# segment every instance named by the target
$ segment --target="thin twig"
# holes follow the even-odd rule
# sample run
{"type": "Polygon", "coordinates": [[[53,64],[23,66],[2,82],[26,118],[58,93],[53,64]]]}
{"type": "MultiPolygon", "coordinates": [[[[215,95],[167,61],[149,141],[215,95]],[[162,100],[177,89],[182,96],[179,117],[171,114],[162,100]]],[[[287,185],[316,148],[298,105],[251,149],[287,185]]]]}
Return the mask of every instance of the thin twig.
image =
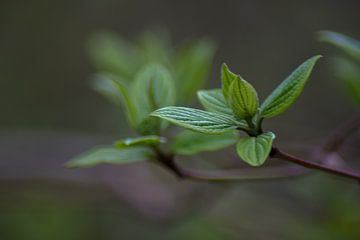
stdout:
{"type": "MultiPolygon", "coordinates": [[[[291,155],[276,148],[273,148],[271,152],[270,157],[271,157],[291,162],[303,166],[307,168],[320,170],[326,172],[345,177],[357,180],[360,180],[360,172],[355,172],[348,169],[340,169],[333,167],[325,165],[325,164],[307,160],[291,155]]],[[[326,161],[321,161],[324,162],[326,161]]]]}
{"type": "Polygon", "coordinates": [[[344,143],[347,138],[351,135],[356,132],[356,130],[360,128],[360,117],[359,115],[354,117],[349,121],[344,124],[335,130],[333,134],[329,139],[324,146],[323,151],[326,152],[334,152],[340,148],[344,143]]]}
{"type": "Polygon", "coordinates": [[[245,181],[251,181],[258,180],[256,181],[265,180],[272,180],[299,176],[309,172],[307,169],[300,166],[292,165],[284,165],[286,166],[281,166],[261,168],[248,168],[228,170],[203,170],[193,169],[182,167],[178,167],[181,171],[184,178],[201,181],[217,181],[215,182],[224,181],[234,181],[238,180],[245,181]]]}

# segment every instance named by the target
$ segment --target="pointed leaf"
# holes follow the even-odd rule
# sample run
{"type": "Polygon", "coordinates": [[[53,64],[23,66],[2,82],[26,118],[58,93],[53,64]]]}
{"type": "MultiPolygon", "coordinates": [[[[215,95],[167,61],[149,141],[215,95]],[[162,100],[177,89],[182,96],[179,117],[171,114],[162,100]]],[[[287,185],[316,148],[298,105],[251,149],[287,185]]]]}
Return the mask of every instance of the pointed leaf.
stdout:
{"type": "Polygon", "coordinates": [[[214,151],[225,148],[236,143],[237,137],[235,131],[230,131],[222,134],[216,135],[210,135],[186,130],[175,136],[175,138],[171,141],[171,145],[170,147],[173,153],[181,155],[191,155],[207,151],[214,151]]]}
{"type": "Polygon", "coordinates": [[[138,137],[130,138],[123,139],[115,142],[114,145],[117,149],[121,149],[125,147],[143,145],[156,145],[167,142],[165,141],[167,140],[163,137],[157,136],[148,135],[150,136],[142,136],[138,137]]]}
{"type": "Polygon", "coordinates": [[[122,104],[125,109],[126,115],[129,125],[134,128],[138,124],[139,118],[134,103],[134,99],[130,96],[127,84],[119,78],[111,74],[104,73],[96,75],[96,76],[92,84],[94,89],[116,104],[122,104]]]}
{"type": "Polygon", "coordinates": [[[342,59],[337,59],[336,64],[337,75],[345,84],[345,88],[349,95],[359,107],[360,105],[360,67],[353,63],[348,60],[342,59]]]}
{"type": "Polygon", "coordinates": [[[74,158],[66,163],[66,167],[72,168],[87,167],[91,167],[95,166],[99,164],[126,164],[138,162],[147,160],[151,157],[153,153],[151,149],[146,147],[129,147],[121,149],[116,149],[112,147],[97,147],[82,154],[74,158]]]}
{"type": "Polygon", "coordinates": [[[193,99],[196,95],[196,91],[202,87],[205,81],[208,76],[216,47],[212,42],[205,40],[201,40],[185,46],[179,49],[175,61],[175,71],[178,89],[179,93],[178,95],[181,102],[186,102],[193,99]]]}
{"type": "Polygon", "coordinates": [[[267,158],[270,152],[272,147],[272,143],[275,138],[275,135],[271,132],[267,132],[255,137],[247,137],[240,139],[236,146],[237,152],[241,159],[252,166],[259,166],[263,164],[267,158]]]}
{"type": "Polygon", "coordinates": [[[259,103],[257,94],[253,86],[239,76],[230,84],[228,95],[229,94],[228,98],[228,102],[233,112],[238,119],[250,119],[256,114],[258,107],[259,103]]]}
{"type": "Polygon", "coordinates": [[[198,132],[210,134],[217,134],[225,132],[236,128],[237,124],[235,120],[229,116],[221,114],[209,112],[197,109],[182,107],[164,107],[166,108],[159,109],[152,113],[151,112],[151,116],[159,117],[179,126],[198,132]]]}
{"type": "Polygon", "coordinates": [[[228,67],[225,63],[222,64],[221,75],[222,87],[223,95],[225,99],[228,99],[228,95],[230,85],[235,79],[236,81],[237,75],[231,72],[228,67]]]}
{"type": "Polygon", "coordinates": [[[335,32],[329,31],[320,31],[318,35],[319,40],[325,42],[329,43],[339,48],[359,62],[360,62],[360,41],[357,40],[343,34],[335,32]]]}
{"type": "Polygon", "coordinates": [[[99,71],[111,73],[124,78],[126,80],[131,79],[136,71],[140,64],[139,59],[139,54],[136,47],[131,44],[131,43],[112,33],[105,32],[105,33],[96,34],[92,36],[88,41],[86,47],[91,59],[98,69],[99,71]]]}
{"type": "Polygon", "coordinates": [[[262,117],[268,118],[273,117],[280,114],[290,107],[298,97],[301,93],[305,85],[308,80],[312,70],[316,62],[321,56],[317,55],[307,60],[303,63],[296,69],[275,89],[267,98],[262,105],[260,112],[262,117]]]}
{"type": "Polygon", "coordinates": [[[219,113],[233,116],[232,110],[227,106],[227,102],[226,102],[221,89],[214,89],[212,90],[201,90],[197,92],[198,98],[201,103],[204,107],[207,110],[211,112],[219,113]]]}
{"type": "Polygon", "coordinates": [[[175,104],[175,91],[173,81],[170,74],[166,68],[161,65],[157,64],[149,64],[142,69],[136,76],[135,81],[132,87],[132,93],[136,102],[136,106],[140,115],[142,120],[146,118],[148,114],[157,109],[166,106],[175,104]]]}

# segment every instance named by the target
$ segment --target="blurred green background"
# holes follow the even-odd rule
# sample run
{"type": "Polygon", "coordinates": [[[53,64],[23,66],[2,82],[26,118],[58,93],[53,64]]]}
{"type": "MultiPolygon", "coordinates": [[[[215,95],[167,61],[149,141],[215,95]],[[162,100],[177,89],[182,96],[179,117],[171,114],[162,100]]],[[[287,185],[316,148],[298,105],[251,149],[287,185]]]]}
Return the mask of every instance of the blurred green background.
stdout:
{"type": "MultiPolygon", "coordinates": [[[[146,163],[127,166],[101,166],[93,169],[67,170],[61,165],[74,155],[97,144],[108,143],[115,139],[127,136],[128,132],[122,112],[89,88],[89,78],[95,70],[85,51],[85,44],[90,35],[100,31],[112,31],[130,40],[135,39],[140,32],[154,26],[167,29],[175,45],[187,40],[206,36],[214,40],[218,47],[207,87],[219,87],[221,62],[226,62],[230,67],[252,83],[264,98],[296,66],[309,57],[319,53],[325,56],[317,66],[305,91],[294,107],[278,118],[270,121],[265,125],[278,133],[277,145],[299,152],[316,144],[321,144],[334,128],[358,111],[348,100],[334,74],[331,58],[339,52],[330,46],[315,41],[314,32],[326,29],[342,32],[360,40],[359,17],[360,2],[355,0],[282,1],[186,1],[90,0],[56,1],[34,0],[29,1],[1,0],[0,5],[0,229],[0,239],[207,239],[360,239],[360,189],[357,183],[323,174],[314,174],[301,178],[268,182],[213,184],[176,181],[170,174],[155,166],[146,163]]],[[[355,136],[341,152],[349,161],[358,159],[360,145],[355,136]]],[[[219,154],[204,154],[208,160],[233,155],[230,150],[219,154]]]]}

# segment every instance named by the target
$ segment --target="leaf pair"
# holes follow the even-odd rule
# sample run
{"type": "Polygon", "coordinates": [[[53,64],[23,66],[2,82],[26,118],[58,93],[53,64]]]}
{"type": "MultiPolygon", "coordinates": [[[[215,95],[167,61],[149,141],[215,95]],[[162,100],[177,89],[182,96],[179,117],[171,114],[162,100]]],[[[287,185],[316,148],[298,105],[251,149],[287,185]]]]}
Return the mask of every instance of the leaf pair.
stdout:
{"type": "MultiPolygon", "coordinates": [[[[307,60],[298,67],[268,96],[259,109],[259,113],[260,117],[269,118],[277,116],[289,108],[296,100],[302,91],[307,81],[316,62],[321,56],[317,55],[307,60]]],[[[259,102],[256,91],[251,84],[247,82],[239,76],[231,72],[225,64],[223,64],[222,71],[222,89],[225,99],[228,99],[228,103],[232,109],[236,117],[240,119],[247,119],[254,117],[258,110],[259,102]]]]}
{"type": "Polygon", "coordinates": [[[226,64],[223,64],[222,69],[222,77],[221,75],[222,82],[222,89],[223,95],[228,104],[232,110],[234,115],[238,119],[251,119],[256,113],[258,108],[259,102],[258,97],[256,91],[252,85],[240,77],[240,76],[233,73],[229,70],[226,64]]]}

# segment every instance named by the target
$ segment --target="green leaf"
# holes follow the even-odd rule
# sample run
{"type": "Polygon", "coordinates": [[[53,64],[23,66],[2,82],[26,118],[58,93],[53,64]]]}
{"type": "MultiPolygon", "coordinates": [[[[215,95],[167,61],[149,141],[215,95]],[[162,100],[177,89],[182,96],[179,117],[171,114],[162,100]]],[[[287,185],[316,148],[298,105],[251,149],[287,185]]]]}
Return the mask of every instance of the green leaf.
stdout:
{"type": "MultiPolygon", "coordinates": [[[[217,134],[225,132],[237,128],[238,124],[235,120],[229,116],[221,114],[209,112],[197,109],[182,107],[166,107],[157,110],[150,115],[161,118],[167,120],[176,125],[198,132],[210,134],[217,134]]],[[[246,126],[241,127],[247,127],[246,126]]]]}
{"type": "Polygon", "coordinates": [[[312,70],[315,64],[322,55],[317,55],[307,60],[298,67],[269,95],[262,105],[260,111],[262,117],[268,118],[273,117],[280,114],[286,110],[291,106],[301,93],[305,85],[308,80],[312,70]]]}
{"type": "Polygon", "coordinates": [[[275,135],[271,132],[268,132],[261,134],[256,137],[247,137],[240,139],[236,146],[237,152],[241,159],[252,166],[259,166],[263,164],[267,158],[270,152],[272,147],[272,143],[275,138],[275,135]]]}
{"type": "Polygon", "coordinates": [[[221,75],[222,87],[223,95],[225,99],[228,99],[229,93],[228,95],[230,85],[233,81],[237,79],[238,76],[230,71],[228,67],[225,63],[222,64],[221,75]]]}
{"type": "Polygon", "coordinates": [[[201,90],[197,92],[197,93],[199,100],[206,110],[213,112],[218,113],[229,115],[233,115],[232,111],[227,105],[227,103],[224,97],[221,89],[214,89],[212,90],[201,90]]]}
{"type": "Polygon", "coordinates": [[[143,136],[132,138],[128,138],[117,141],[114,143],[114,147],[118,148],[116,149],[121,149],[125,147],[143,145],[156,145],[167,142],[165,141],[167,140],[163,137],[152,135],[148,135],[150,136],[143,136]]]}
{"type": "Polygon", "coordinates": [[[329,43],[339,48],[352,57],[360,63],[360,41],[357,40],[343,34],[335,32],[329,31],[320,31],[318,34],[318,39],[321,41],[329,43]]]}
{"type": "Polygon", "coordinates": [[[170,147],[172,152],[176,154],[183,155],[191,155],[207,151],[214,151],[225,148],[236,143],[237,137],[235,131],[230,131],[222,134],[216,135],[211,135],[189,131],[185,130],[177,135],[175,137],[171,142],[171,146],[170,147]]]}
{"type": "Polygon", "coordinates": [[[126,79],[131,79],[136,71],[140,64],[139,59],[139,54],[136,47],[131,44],[115,34],[106,32],[107,33],[101,33],[91,36],[88,41],[86,47],[87,47],[87,51],[91,59],[98,69],[100,71],[105,72],[109,72],[118,76],[123,77],[126,79]]]}
{"type": "Polygon", "coordinates": [[[258,98],[256,91],[251,84],[250,84],[239,76],[234,80],[233,80],[229,87],[228,95],[228,102],[233,112],[238,119],[250,119],[256,114],[258,107],[259,103],[258,98]]]}
{"type": "Polygon", "coordinates": [[[166,106],[175,104],[175,91],[173,81],[170,74],[166,68],[161,65],[157,64],[149,64],[142,69],[137,75],[134,83],[132,86],[132,94],[134,97],[137,109],[140,116],[140,119],[144,120],[148,115],[148,114],[157,109],[166,106]]]}
{"type": "Polygon", "coordinates": [[[336,64],[336,73],[339,78],[344,82],[346,91],[347,91],[349,95],[359,107],[360,105],[360,67],[351,62],[347,60],[343,59],[337,59],[336,64]]]}
{"type": "Polygon", "coordinates": [[[153,153],[151,149],[146,147],[129,147],[121,149],[116,149],[112,147],[97,147],[84,153],[78,156],[67,162],[65,166],[70,168],[91,167],[95,166],[99,164],[126,164],[138,162],[147,160],[151,157],[153,153]]]}
{"type": "Polygon", "coordinates": [[[99,92],[111,101],[117,104],[121,103],[125,109],[126,115],[129,125],[135,128],[139,121],[139,117],[134,103],[134,99],[130,96],[127,84],[119,78],[114,75],[102,73],[97,75],[96,76],[92,84],[94,89],[99,92]]]}
{"type": "Polygon", "coordinates": [[[187,102],[195,97],[197,90],[203,86],[204,82],[208,76],[213,58],[215,50],[215,46],[211,41],[201,40],[185,46],[179,49],[175,61],[175,71],[177,83],[179,94],[179,100],[182,102],[187,102]]]}

